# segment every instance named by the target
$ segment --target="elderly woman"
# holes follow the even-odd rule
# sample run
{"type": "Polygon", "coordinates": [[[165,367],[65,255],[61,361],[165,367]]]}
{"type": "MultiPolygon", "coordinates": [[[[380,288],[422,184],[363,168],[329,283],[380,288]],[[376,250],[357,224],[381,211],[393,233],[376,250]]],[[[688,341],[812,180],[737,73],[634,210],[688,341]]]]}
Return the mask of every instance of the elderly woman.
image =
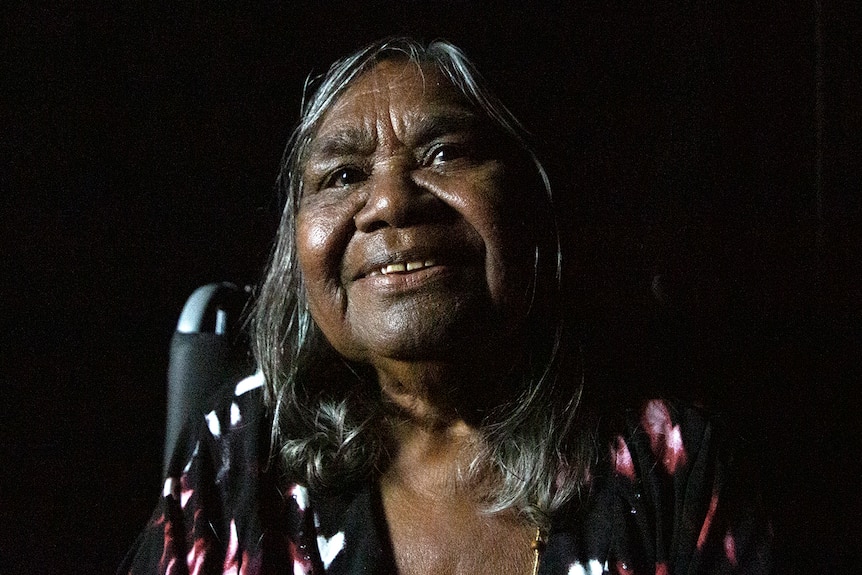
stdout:
{"type": "Polygon", "coordinates": [[[578,365],[563,358],[558,310],[559,250],[548,181],[518,122],[490,92],[463,53],[446,41],[424,46],[403,38],[375,44],[333,65],[307,103],[286,154],[279,181],[287,200],[276,247],[252,320],[259,373],[239,383],[232,403],[210,413],[187,449],[181,477],[168,478],[159,507],[121,573],[429,573],[452,574],[763,572],[768,566],[767,529],[732,479],[713,426],[696,411],[660,401],[647,402],[642,411],[598,418],[600,402],[584,392],[578,365]]]}

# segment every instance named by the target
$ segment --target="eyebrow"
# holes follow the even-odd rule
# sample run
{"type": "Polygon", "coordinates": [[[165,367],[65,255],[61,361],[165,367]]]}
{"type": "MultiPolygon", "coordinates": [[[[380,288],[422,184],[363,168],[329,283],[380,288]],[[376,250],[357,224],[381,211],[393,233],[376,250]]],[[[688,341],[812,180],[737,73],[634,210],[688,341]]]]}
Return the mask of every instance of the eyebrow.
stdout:
{"type": "MultiPolygon", "coordinates": [[[[426,143],[445,134],[480,129],[485,123],[477,114],[467,109],[458,107],[445,107],[418,118],[412,131],[409,144],[414,145],[426,143]]],[[[341,126],[314,139],[310,151],[309,158],[325,158],[367,154],[372,152],[376,144],[376,136],[373,130],[368,130],[362,125],[347,125],[341,126]]]]}
{"type": "Polygon", "coordinates": [[[345,125],[324,135],[313,139],[310,151],[309,157],[322,157],[345,156],[364,153],[373,149],[375,138],[371,132],[360,126],[345,125]]]}
{"type": "Polygon", "coordinates": [[[426,143],[436,138],[447,134],[481,129],[485,125],[480,116],[473,112],[462,108],[448,108],[443,110],[434,112],[419,119],[413,137],[418,144],[426,143]]]}

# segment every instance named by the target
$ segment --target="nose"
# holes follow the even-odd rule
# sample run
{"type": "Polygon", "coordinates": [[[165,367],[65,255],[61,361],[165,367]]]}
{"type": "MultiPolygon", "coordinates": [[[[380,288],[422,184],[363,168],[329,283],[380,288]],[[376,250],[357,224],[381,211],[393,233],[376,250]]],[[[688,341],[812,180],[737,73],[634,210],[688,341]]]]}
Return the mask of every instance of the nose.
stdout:
{"type": "Polygon", "coordinates": [[[369,178],[367,183],[368,197],[354,217],[357,230],[367,233],[386,227],[405,227],[413,224],[429,213],[430,204],[435,201],[432,195],[412,178],[408,168],[393,165],[378,169],[369,178]]]}

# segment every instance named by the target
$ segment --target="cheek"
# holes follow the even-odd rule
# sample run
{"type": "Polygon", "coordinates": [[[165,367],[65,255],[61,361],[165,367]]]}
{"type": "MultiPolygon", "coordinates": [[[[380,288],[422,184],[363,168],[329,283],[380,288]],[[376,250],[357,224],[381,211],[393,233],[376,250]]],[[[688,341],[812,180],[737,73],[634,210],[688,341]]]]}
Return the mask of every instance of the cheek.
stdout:
{"type": "MultiPolygon", "coordinates": [[[[511,222],[500,222],[489,235],[486,241],[487,252],[486,271],[492,299],[502,308],[514,311],[528,307],[534,271],[534,257],[533,239],[523,227],[511,222]]],[[[518,310],[514,315],[521,315],[518,310]]]]}
{"type": "Polygon", "coordinates": [[[332,283],[339,283],[341,262],[343,254],[353,228],[352,215],[349,206],[335,203],[327,204],[314,204],[310,202],[308,206],[301,207],[297,215],[296,243],[298,252],[297,256],[304,275],[309,281],[332,283]]]}
{"type": "Polygon", "coordinates": [[[341,258],[345,242],[344,234],[339,231],[344,227],[340,220],[323,211],[309,212],[300,211],[297,220],[297,231],[296,240],[298,261],[303,274],[303,279],[314,319],[320,324],[329,323],[329,318],[339,314],[343,297],[340,274],[341,258]]]}
{"type": "Polygon", "coordinates": [[[326,220],[321,218],[300,214],[297,220],[297,231],[296,240],[298,260],[306,282],[317,283],[328,276],[332,267],[333,252],[331,229],[326,220]]]}
{"type": "Polygon", "coordinates": [[[486,275],[491,297],[496,304],[513,309],[509,306],[521,307],[521,300],[528,298],[533,276],[535,243],[535,238],[528,223],[527,208],[510,201],[518,192],[506,194],[495,189],[493,194],[478,196],[479,201],[467,208],[472,212],[472,224],[481,237],[485,248],[486,266],[486,275]]]}
{"type": "Polygon", "coordinates": [[[336,205],[300,210],[297,219],[296,243],[298,260],[303,276],[303,281],[312,318],[330,343],[340,352],[351,357],[359,353],[352,347],[349,326],[346,317],[347,298],[341,275],[342,259],[353,228],[352,218],[347,209],[339,209],[336,205]]]}

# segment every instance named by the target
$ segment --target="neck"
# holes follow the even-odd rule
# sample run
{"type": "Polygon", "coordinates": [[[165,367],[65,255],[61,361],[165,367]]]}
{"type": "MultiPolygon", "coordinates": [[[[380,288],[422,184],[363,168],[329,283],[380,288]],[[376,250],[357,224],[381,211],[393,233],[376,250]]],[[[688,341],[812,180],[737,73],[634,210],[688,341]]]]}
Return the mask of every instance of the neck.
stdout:
{"type": "Polygon", "coordinates": [[[477,473],[472,464],[482,449],[482,440],[478,431],[460,420],[452,421],[431,428],[423,422],[402,419],[393,426],[394,452],[389,466],[381,479],[384,485],[406,490],[419,497],[439,501],[480,501],[483,487],[487,487],[489,475],[480,468],[477,473]]]}
{"type": "Polygon", "coordinates": [[[503,389],[501,382],[507,381],[506,368],[490,362],[445,362],[432,360],[401,362],[392,360],[375,365],[378,382],[383,394],[394,407],[390,464],[385,474],[389,478],[418,493],[460,495],[470,492],[478,496],[493,483],[489,465],[475,469],[475,462],[484,449],[484,440],[479,429],[488,412],[499,404],[500,398],[510,398],[513,392],[503,389]]]}
{"type": "Polygon", "coordinates": [[[514,399],[520,391],[512,386],[511,362],[499,358],[495,361],[486,361],[475,356],[471,361],[446,361],[434,359],[412,360],[405,361],[394,359],[379,361],[374,365],[378,383],[385,397],[402,413],[403,417],[427,428],[443,428],[460,420],[472,427],[478,427],[490,411],[499,406],[501,401],[514,399]]]}

